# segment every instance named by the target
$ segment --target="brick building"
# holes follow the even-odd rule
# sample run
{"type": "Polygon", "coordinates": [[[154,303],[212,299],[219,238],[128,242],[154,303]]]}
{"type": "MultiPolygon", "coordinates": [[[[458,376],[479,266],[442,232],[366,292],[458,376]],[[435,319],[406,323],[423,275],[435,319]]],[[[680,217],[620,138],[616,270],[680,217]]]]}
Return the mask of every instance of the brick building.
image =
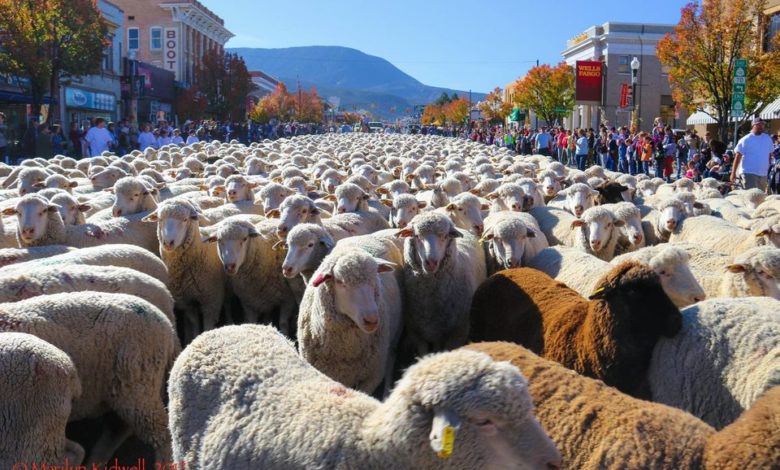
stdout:
{"type": "Polygon", "coordinates": [[[576,105],[572,115],[564,121],[564,125],[571,128],[584,127],[597,128],[600,123],[605,122],[611,126],[631,125],[631,108],[620,108],[621,85],[626,82],[630,87],[632,78],[631,61],[635,56],[639,61],[637,95],[634,99],[639,109],[639,126],[643,129],[650,129],[655,118],[660,117],[665,123],[677,127],[685,127],[687,112],[683,109],[675,109],[667,74],[656,55],[656,44],[668,33],[673,31],[673,25],[641,24],[609,22],[592,26],[569,41],[562,55],[567,64],[574,66],[577,61],[600,61],[604,63],[604,77],[601,105],[576,105]]]}
{"type": "Polygon", "coordinates": [[[125,12],[126,37],[124,43],[124,56],[173,72],[176,80],[186,87],[192,82],[195,68],[206,50],[216,49],[222,52],[225,43],[234,35],[224,27],[224,20],[212,12],[196,0],[186,0],[175,2],[169,2],[158,0],[114,0],[125,12]]]}

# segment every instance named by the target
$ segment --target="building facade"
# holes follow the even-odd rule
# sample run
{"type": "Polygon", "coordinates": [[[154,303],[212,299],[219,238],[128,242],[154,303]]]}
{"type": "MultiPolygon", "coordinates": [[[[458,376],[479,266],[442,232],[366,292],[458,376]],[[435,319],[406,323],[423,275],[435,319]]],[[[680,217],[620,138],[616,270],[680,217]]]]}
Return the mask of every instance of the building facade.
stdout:
{"type": "Polygon", "coordinates": [[[116,121],[123,115],[121,104],[122,53],[124,33],[124,13],[117,5],[106,0],[98,0],[97,6],[109,26],[109,44],[104,51],[99,73],[81,77],[73,77],[63,81],[59,89],[60,116],[55,119],[63,123],[66,133],[71,122],[81,124],[85,121],[100,117],[108,121],[116,121]]]}
{"type": "Polygon", "coordinates": [[[254,97],[259,98],[272,93],[280,82],[278,80],[261,71],[251,71],[249,72],[252,82],[258,87],[250,93],[254,97]]]}
{"type": "Polygon", "coordinates": [[[115,0],[125,12],[126,34],[124,45],[124,55],[174,73],[175,80],[185,87],[192,83],[195,70],[205,52],[212,49],[222,52],[225,44],[233,35],[224,27],[224,20],[212,12],[196,0],[169,2],[158,0],[115,0]]]}
{"type": "Polygon", "coordinates": [[[599,61],[604,64],[602,98],[601,104],[576,105],[571,116],[565,119],[564,126],[572,128],[597,128],[601,124],[618,127],[631,125],[631,107],[620,107],[621,86],[626,83],[631,88],[632,76],[631,63],[634,56],[639,60],[640,66],[637,75],[637,91],[633,102],[638,108],[639,129],[649,129],[656,118],[661,118],[664,123],[675,128],[686,126],[687,111],[676,107],[672,96],[667,73],[656,55],[656,44],[667,34],[673,31],[673,25],[660,25],[608,22],[601,25],[595,25],[568,41],[562,55],[565,62],[574,67],[577,61],[599,61]]]}

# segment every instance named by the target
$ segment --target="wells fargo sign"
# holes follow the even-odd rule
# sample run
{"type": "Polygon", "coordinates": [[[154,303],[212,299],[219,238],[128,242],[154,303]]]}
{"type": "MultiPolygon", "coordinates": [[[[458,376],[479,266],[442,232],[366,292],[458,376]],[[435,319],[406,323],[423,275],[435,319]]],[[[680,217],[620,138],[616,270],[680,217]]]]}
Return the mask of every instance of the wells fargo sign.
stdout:
{"type": "Polygon", "coordinates": [[[576,61],[576,68],[575,91],[575,99],[578,104],[587,103],[601,103],[602,99],[603,63],[599,61],[576,61]]]}

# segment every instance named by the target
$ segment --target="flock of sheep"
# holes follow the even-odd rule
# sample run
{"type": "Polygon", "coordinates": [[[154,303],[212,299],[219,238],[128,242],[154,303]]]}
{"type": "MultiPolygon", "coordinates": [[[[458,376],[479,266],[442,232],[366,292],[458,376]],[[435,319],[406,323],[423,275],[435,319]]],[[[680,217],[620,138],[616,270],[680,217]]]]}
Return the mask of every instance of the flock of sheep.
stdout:
{"type": "Polygon", "coordinates": [[[0,469],[22,464],[107,464],[131,435],[143,441],[157,461],[195,469],[318,468],[737,469],[780,468],[780,198],[751,190],[722,195],[715,180],[674,182],[614,173],[597,166],[581,173],[543,156],[521,157],[506,149],[437,136],[349,134],[299,137],[245,145],[215,142],[75,160],[60,156],[0,168],[0,469]],[[66,424],[97,417],[102,428],[88,443],[66,438],[66,424]]]}

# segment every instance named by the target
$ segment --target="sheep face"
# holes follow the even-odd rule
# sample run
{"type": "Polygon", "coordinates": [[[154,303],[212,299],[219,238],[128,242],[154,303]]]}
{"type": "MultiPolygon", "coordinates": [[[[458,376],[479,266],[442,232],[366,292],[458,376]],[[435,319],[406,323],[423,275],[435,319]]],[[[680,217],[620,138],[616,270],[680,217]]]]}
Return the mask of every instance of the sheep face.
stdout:
{"type": "Polygon", "coordinates": [[[302,272],[316,267],[315,262],[316,252],[320,249],[325,253],[329,253],[336,245],[324,228],[313,224],[301,224],[292,229],[287,238],[287,252],[282,265],[282,275],[287,278],[292,278],[297,276],[302,272]]]}
{"type": "Polygon", "coordinates": [[[87,204],[80,204],[71,196],[67,194],[61,194],[54,196],[51,200],[51,202],[59,207],[59,212],[65,225],[80,225],[86,223],[86,219],[84,212],[88,211],[91,207],[87,204]]]}
{"type": "Polygon", "coordinates": [[[650,260],[649,267],[654,270],[659,277],[662,287],[674,304],[679,308],[683,308],[687,306],[701,301],[705,299],[706,295],[703,289],[692,273],[689,267],[687,253],[680,249],[674,249],[675,253],[661,253],[650,260]]]}
{"type": "Polygon", "coordinates": [[[25,168],[19,172],[19,185],[18,192],[19,196],[24,196],[28,194],[34,193],[45,187],[45,181],[48,175],[44,170],[37,168],[25,168]]]}
{"type": "Polygon", "coordinates": [[[262,206],[267,211],[279,208],[284,199],[294,193],[291,189],[286,188],[278,183],[272,183],[262,188],[260,192],[260,196],[262,200],[262,206]]]}
{"type": "Polygon", "coordinates": [[[411,220],[420,213],[421,210],[428,204],[423,201],[417,201],[412,195],[403,195],[393,200],[393,212],[391,215],[393,224],[399,228],[403,228],[407,227],[411,220]]]}
{"type": "Polygon", "coordinates": [[[630,188],[615,182],[609,182],[601,185],[596,188],[599,194],[598,197],[600,204],[617,203],[624,201],[629,202],[631,201],[630,194],[630,188]]]}
{"type": "Polygon", "coordinates": [[[680,207],[673,205],[663,208],[659,213],[658,227],[662,228],[670,233],[675,230],[684,217],[685,213],[680,207]]]}
{"type": "Polygon", "coordinates": [[[566,209],[571,213],[578,217],[582,215],[584,211],[594,206],[594,199],[599,193],[586,185],[577,182],[577,186],[572,186],[566,190],[566,209]]]}
{"type": "Polygon", "coordinates": [[[494,192],[486,196],[487,199],[496,201],[497,206],[502,210],[508,210],[518,212],[530,210],[533,205],[533,197],[525,195],[524,191],[519,185],[513,184],[506,184],[501,186],[494,192]]]}
{"type": "Polygon", "coordinates": [[[301,223],[310,222],[320,214],[319,210],[310,199],[304,196],[296,195],[285,199],[279,209],[279,221],[276,231],[277,237],[281,240],[285,240],[289,231],[294,227],[301,223]]]}
{"type": "Polygon", "coordinates": [[[225,187],[227,194],[227,200],[232,203],[234,203],[247,200],[252,201],[254,200],[254,194],[252,190],[254,185],[241,178],[236,178],[234,179],[228,178],[225,187]]]}
{"type": "Polygon", "coordinates": [[[613,230],[617,227],[621,227],[625,224],[622,221],[616,220],[611,213],[602,213],[590,218],[586,212],[584,219],[578,219],[572,222],[572,228],[578,227],[584,230],[590,247],[594,253],[598,253],[609,244],[610,239],[614,236],[613,230]]]}
{"type": "Polygon", "coordinates": [[[562,190],[560,182],[551,171],[549,174],[547,173],[542,176],[539,185],[542,189],[545,196],[549,197],[553,197],[559,193],[562,190]]]}
{"type": "Polygon", "coordinates": [[[536,236],[535,232],[527,227],[525,224],[518,220],[501,222],[492,227],[483,235],[483,239],[488,241],[491,250],[501,266],[505,269],[516,268],[521,266],[523,257],[528,239],[536,236]]]}
{"type": "Polygon", "coordinates": [[[397,180],[390,183],[388,183],[377,189],[377,192],[381,194],[389,194],[392,199],[396,198],[402,194],[408,194],[410,191],[409,185],[405,181],[397,180]]]}
{"type": "Polygon", "coordinates": [[[335,309],[340,314],[348,316],[361,331],[368,334],[374,333],[380,327],[380,316],[378,304],[378,298],[379,294],[377,286],[379,281],[377,273],[393,271],[394,265],[383,260],[376,259],[367,254],[354,251],[327,261],[328,265],[321,267],[314,276],[311,285],[316,288],[325,282],[329,282],[331,286],[335,309]]]}
{"type": "Polygon", "coordinates": [[[261,236],[250,223],[241,223],[229,222],[218,225],[215,234],[205,239],[208,242],[217,242],[217,249],[218,255],[222,263],[226,274],[232,276],[238,273],[246,260],[251,238],[261,236]]]}
{"type": "Polygon", "coordinates": [[[762,239],[762,244],[771,247],[780,248],[780,217],[775,216],[766,223],[763,223],[754,233],[755,236],[762,239]]]}
{"type": "Polygon", "coordinates": [[[441,214],[432,213],[426,215],[423,219],[417,218],[406,228],[399,231],[397,235],[401,237],[410,238],[406,243],[412,243],[416,254],[418,258],[417,262],[426,274],[433,274],[437,272],[454,238],[458,238],[464,236],[454,226],[449,218],[441,214]]]}
{"type": "MultiPolygon", "coordinates": [[[[758,247],[750,250],[735,258],[734,263],[728,266],[726,275],[730,279],[724,279],[724,284],[730,287],[737,286],[742,292],[729,292],[730,295],[751,296],[766,296],[780,299],[780,266],[777,261],[780,257],[780,251],[766,247],[758,247]],[[733,279],[736,275],[739,279],[733,279]]],[[[721,291],[721,295],[727,294],[721,291]]]]}
{"type": "Polygon", "coordinates": [[[157,205],[152,192],[156,195],[157,189],[150,190],[140,181],[133,177],[128,177],[120,179],[114,186],[115,201],[112,207],[112,215],[115,217],[125,216],[141,212],[155,209],[157,205]]]}
{"type": "Polygon", "coordinates": [[[17,234],[24,243],[31,243],[41,238],[45,235],[48,225],[48,218],[50,213],[55,213],[59,210],[58,206],[40,197],[29,195],[18,202],[15,208],[7,208],[3,210],[2,214],[6,216],[17,215],[17,234]]]}
{"type": "Polygon", "coordinates": [[[52,175],[45,180],[44,185],[47,188],[52,188],[61,189],[66,191],[70,193],[72,192],[72,188],[78,186],[78,182],[69,180],[61,175],[52,175]]]}
{"type": "Polygon", "coordinates": [[[532,413],[532,403],[527,391],[527,382],[517,368],[509,363],[483,360],[478,357],[465,354],[474,351],[459,350],[430,356],[410,368],[395,388],[411,401],[421,405],[411,418],[416,423],[430,423],[430,431],[426,434],[432,452],[440,457],[458,454],[459,445],[468,446],[468,461],[460,464],[465,468],[495,468],[556,469],[561,465],[560,454],[532,413]],[[445,433],[454,433],[454,444],[452,450],[445,446],[445,433]]]}
{"type": "Polygon", "coordinates": [[[320,186],[322,190],[330,194],[333,194],[335,190],[341,183],[343,179],[341,174],[334,170],[326,170],[322,177],[320,186]]]}
{"type": "Polygon", "coordinates": [[[488,206],[481,203],[478,198],[470,194],[468,194],[454,199],[451,203],[446,206],[448,214],[458,228],[474,233],[478,236],[482,235],[484,227],[482,214],[482,210],[487,210],[488,206]]]}
{"type": "Polygon", "coordinates": [[[126,172],[118,168],[106,168],[96,172],[96,173],[90,176],[91,183],[95,189],[103,189],[114,186],[114,185],[119,179],[128,175],[126,172]]]}
{"type": "Polygon", "coordinates": [[[361,188],[353,184],[347,183],[338,187],[336,191],[337,209],[336,209],[338,213],[354,212],[358,211],[363,201],[367,201],[369,197],[361,188]]]}

